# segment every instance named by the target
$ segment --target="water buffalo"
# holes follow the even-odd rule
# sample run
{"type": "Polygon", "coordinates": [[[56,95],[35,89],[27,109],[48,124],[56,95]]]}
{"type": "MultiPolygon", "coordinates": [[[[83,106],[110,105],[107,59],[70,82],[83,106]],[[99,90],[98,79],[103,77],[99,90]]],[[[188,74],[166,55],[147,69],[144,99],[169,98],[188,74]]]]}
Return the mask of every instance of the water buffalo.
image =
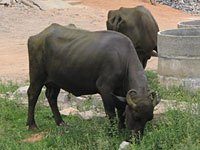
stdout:
{"type": "Polygon", "coordinates": [[[27,124],[31,130],[37,127],[34,117],[35,106],[39,95],[43,86],[47,87],[45,93],[52,111],[56,124],[59,125],[65,124],[58,109],[57,103],[57,99],[60,89],[63,89],[77,96],[88,94],[93,94],[98,93],[101,95],[106,113],[112,123],[116,116],[115,111],[116,107],[119,119],[119,128],[125,128],[125,119],[124,112],[125,112],[128,128],[134,131],[136,135],[143,132],[146,122],[152,119],[154,106],[158,103],[157,95],[153,92],[148,93],[147,82],[143,68],[138,58],[131,41],[125,35],[111,31],[101,31],[91,32],[69,27],[65,27],[57,24],[53,24],[35,36],[31,36],[28,40],[29,70],[30,80],[30,85],[28,89],[28,115],[27,124]],[[124,98],[126,102],[121,102],[124,98]]]}
{"type": "Polygon", "coordinates": [[[157,33],[159,30],[158,25],[149,10],[142,6],[136,6],[138,7],[130,8],[125,8],[121,7],[120,9],[116,10],[111,10],[108,12],[108,16],[106,24],[107,24],[107,29],[110,30],[118,31],[118,32],[122,33],[130,38],[137,52],[139,58],[143,66],[143,68],[145,68],[147,63],[147,60],[151,58],[152,52],[154,56],[153,50],[157,51],[157,33]]]}

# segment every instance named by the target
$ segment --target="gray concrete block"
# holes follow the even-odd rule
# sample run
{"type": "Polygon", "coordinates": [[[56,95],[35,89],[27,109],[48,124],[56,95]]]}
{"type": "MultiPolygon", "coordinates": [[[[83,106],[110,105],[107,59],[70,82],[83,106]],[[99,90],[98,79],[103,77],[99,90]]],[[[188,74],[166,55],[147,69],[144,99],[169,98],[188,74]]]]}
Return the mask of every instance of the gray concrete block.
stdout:
{"type": "Polygon", "coordinates": [[[191,91],[194,91],[200,88],[200,65],[200,29],[174,29],[170,30],[160,31],[158,34],[158,68],[159,80],[161,84],[167,87],[172,86],[180,86],[180,85],[191,91]]]}
{"type": "Polygon", "coordinates": [[[192,20],[190,21],[182,21],[177,24],[177,27],[180,28],[200,28],[200,20],[192,20]]]}

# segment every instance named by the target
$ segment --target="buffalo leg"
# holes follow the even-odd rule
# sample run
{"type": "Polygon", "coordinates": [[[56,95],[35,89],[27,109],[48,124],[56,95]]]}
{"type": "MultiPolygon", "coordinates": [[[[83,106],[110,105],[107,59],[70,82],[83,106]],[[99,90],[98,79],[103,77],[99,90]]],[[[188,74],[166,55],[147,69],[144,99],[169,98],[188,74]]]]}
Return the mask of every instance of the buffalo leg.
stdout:
{"type": "Polygon", "coordinates": [[[109,118],[109,119],[111,122],[113,124],[116,117],[115,108],[115,106],[111,95],[105,94],[101,94],[101,96],[102,98],[105,111],[109,118]]]}
{"type": "Polygon", "coordinates": [[[105,111],[105,112],[109,119],[110,123],[110,128],[108,130],[108,134],[111,136],[113,136],[113,131],[115,131],[115,127],[117,119],[116,121],[116,118],[115,107],[112,97],[112,95],[102,93],[100,94],[102,98],[105,111]]]}
{"type": "Polygon", "coordinates": [[[45,93],[47,98],[53,114],[56,124],[59,126],[65,123],[63,122],[65,121],[63,121],[60,113],[58,109],[57,100],[58,95],[60,91],[60,88],[58,88],[51,86],[46,86],[46,88],[47,88],[45,93]]]}
{"type": "Polygon", "coordinates": [[[96,85],[98,90],[100,94],[103,101],[104,108],[106,113],[111,121],[113,119],[116,117],[115,109],[114,98],[112,94],[110,93],[113,93],[112,88],[113,90],[112,86],[112,83],[115,83],[115,81],[112,81],[112,77],[110,80],[109,77],[106,76],[108,75],[106,75],[101,77],[97,80],[96,85]]]}
{"type": "Polygon", "coordinates": [[[115,110],[115,106],[114,102],[113,97],[110,93],[113,93],[106,87],[108,86],[98,85],[97,83],[97,86],[99,90],[101,97],[102,98],[105,111],[105,112],[108,116],[111,123],[111,125],[113,125],[115,121],[116,115],[115,110]]]}
{"type": "Polygon", "coordinates": [[[125,111],[126,103],[122,102],[121,102],[118,100],[116,100],[115,103],[117,109],[117,113],[119,121],[118,128],[120,130],[125,128],[125,111]]]}
{"type": "Polygon", "coordinates": [[[29,130],[31,130],[37,128],[37,125],[36,125],[34,116],[36,103],[37,103],[38,97],[40,93],[42,88],[42,84],[40,84],[36,82],[32,83],[34,82],[32,82],[29,87],[27,92],[28,96],[28,114],[27,125],[29,126],[29,130]]]}

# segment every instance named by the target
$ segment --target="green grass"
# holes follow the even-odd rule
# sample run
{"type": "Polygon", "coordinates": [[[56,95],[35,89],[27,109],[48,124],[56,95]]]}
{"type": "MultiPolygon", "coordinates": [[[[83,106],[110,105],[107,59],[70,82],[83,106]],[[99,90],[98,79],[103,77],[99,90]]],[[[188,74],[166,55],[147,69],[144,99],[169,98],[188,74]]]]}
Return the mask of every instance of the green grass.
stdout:
{"type": "Polygon", "coordinates": [[[27,108],[25,106],[21,106],[15,102],[8,101],[1,99],[0,102],[1,115],[0,116],[0,149],[14,149],[12,150],[19,149],[67,149],[65,148],[72,150],[91,149],[116,149],[120,143],[125,137],[125,135],[119,135],[116,129],[112,138],[108,135],[109,121],[105,118],[95,118],[91,120],[84,120],[77,116],[73,116],[63,117],[64,120],[68,123],[70,127],[57,127],[54,122],[51,111],[48,107],[37,107],[36,119],[40,128],[36,131],[32,132],[33,131],[28,131],[25,125],[27,108]],[[24,139],[29,137],[34,133],[39,133],[44,134],[44,139],[38,142],[32,143],[28,143],[21,141],[24,139]]]}
{"type": "Polygon", "coordinates": [[[18,87],[18,85],[11,82],[6,83],[6,84],[1,82],[1,79],[0,81],[0,94],[5,94],[9,92],[14,92],[18,87]]]}
{"type": "MultiPolygon", "coordinates": [[[[145,131],[145,135],[142,142],[139,146],[137,145],[133,145],[134,149],[151,150],[181,150],[179,149],[186,150],[199,150],[200,148],[200,116],[198,115],[194,115],[188,112],[183,112],[179,110],[169,110],[161,120],[155,123],[148,123],[147,127],[145,131]]],[[[199,115],[200,114],[200,110],[198,110],[199,115]]]]}
{"type": "MultiPolygon", "coordinates": [[[[38,103],[36,110],[36,121],[39,127],[39,129],[35,131],[28,131],[26,126],[27,108],[26,106],[19,104],[17,96],[15,100],[10,101],[6,97],[2,97],[0,100],[0,150],[22,150],[20,149],[31,150],[35,149],[44,150],[48,149],[57,150],[117,150],[120,144],[127,136],[126,132],[122,133],[118,133],[117,129],[113,129],[113,136],[108,136],[109,124],[108,118],[94,118],[90,120],[84,120],[77,116],[63,116],[63,118],[69,125],[69,127],[58,127],[56,126],[49,107],[42,106],[42,103],[38,103]],[[28,138],[35,134],[39,134],[43,135],[43,139],[32,143],[22,141],[28,138]]],[[[144,137],[142,141],[139,145],[134,144],[128,149],[139,150],[200,150],[200,104],[199,104],[195,115],[190,112],[190,108],[184,112],[179,110],[170,110],[159,119],[150,122],[146,125],[144,137]]],[[[160,93],[161,98],[168,99],[175,99],[181,101],[188,101],[200,103],[200,99],[199,93],[193,94],[183,90],[181,87],[177,88],[175,87],[168,90],[160,86],[157,81],[156,73],[149,71],[147,73],[150,87],[156,90],[160,93]]],[[[11,83],[5,84],[0,83],[0,93],[3,94],[14,92],[17,88],[19,86],[11,83]]]]}
{"type": "Polygon", "coordinates": [[[146,71],[146,74],[148,81],[150,89],[152,89],[158,91],[159,94],[162,99],[175,100],[185,101],[192,102],[200,102],[200,90],[195,93],[192,93],[186,90],[182,87],[171,87],[168,89],[165,88],[160,85],[158,81],[157,75],[158,74],[152,71],[146,71]]]}

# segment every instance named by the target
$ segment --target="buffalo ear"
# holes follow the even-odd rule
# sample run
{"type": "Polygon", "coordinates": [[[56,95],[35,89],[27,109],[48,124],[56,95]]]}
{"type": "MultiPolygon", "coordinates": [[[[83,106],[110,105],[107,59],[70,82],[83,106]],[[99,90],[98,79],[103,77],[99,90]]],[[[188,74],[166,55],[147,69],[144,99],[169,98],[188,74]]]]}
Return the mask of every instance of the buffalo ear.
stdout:
{"type": "Polygon", "coordinates": [[[152,101],[153,107],[154,107],[160,102],[160,98],[157,92],[153,91],[150,91],[149,94],[149,96],[152,101]]]}
{"type": "Polygon", "coordinates": [[[107,17],[108,19],[112,17],[117,14],[117,11],[115,10],[109,10],[108,13],[107,17]]]}
{"type": "Polygon", "coordinates": [[[124,18],[123,20],[122,18],[119,14],[118,15],[114,15],[113,17],[108,18],[108,20],[106,22],[107,28],[108,30],[119,31],[120,29],[121,24],[125,22],[124,18]]]}
{"type": "Polygon", "coordinates": [[[137,107],[136,106],[135,98],[137,95],[137,94],[136,90],[132,89],[128,91],[127,94],[126,98],[127,100],[128,105],[129,105],[133,108],[137,107]]]}
{"type": "Polygon", "coordinates": [[[119,16],[118,21],[118,23],[116,25],[116,31],[120,32],[120,31],[122,27],[123,25],[124,27],[125,21],[121,16],[119,16]]]}

